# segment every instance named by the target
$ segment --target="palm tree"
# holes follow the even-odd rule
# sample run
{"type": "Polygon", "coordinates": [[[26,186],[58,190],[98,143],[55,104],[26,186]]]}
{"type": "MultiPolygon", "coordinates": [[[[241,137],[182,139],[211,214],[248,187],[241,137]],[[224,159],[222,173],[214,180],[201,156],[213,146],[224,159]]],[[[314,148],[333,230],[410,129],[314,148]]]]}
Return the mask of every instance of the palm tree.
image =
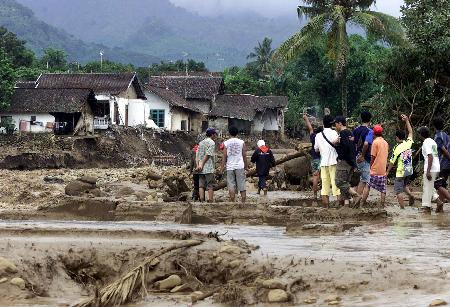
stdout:
{"type": "Polygon", "coordinates": [[[297,12],[299,17],[309,18],[309,22],[298,32],[281,45],[276,51],[274,56],[286,62],[291,60],[300,55],[314,45],[318,37],[324,34],[327,36],[327,56],[333,61],[334,65],[335,77],[339,79],[341,84],[341,102],[343,115],[347,117],[347,83],[346,72],[350,48],[347,30],[347,25],[350,23],[361,26],[369,37],[380,39],[389,44],[400,44],[404,42],[404,32],[402,27],[397,19],[389,15],[370,10],[370,8],[377,0],[303,0],[304,5],[298,6],[297,12]]]}
{"type": "Polygon", "coordinates": [[[269,73],[270,69],[271,60],[273,56],[274,52],[271,45],[272,43],[272,39],[266,37],[262,42],[258,42],[258,46],[255,47],[253,52],[250,53],[247,57],[247,59],[255,59],[255,63],[261,75],[265,75],[269,73]]]}

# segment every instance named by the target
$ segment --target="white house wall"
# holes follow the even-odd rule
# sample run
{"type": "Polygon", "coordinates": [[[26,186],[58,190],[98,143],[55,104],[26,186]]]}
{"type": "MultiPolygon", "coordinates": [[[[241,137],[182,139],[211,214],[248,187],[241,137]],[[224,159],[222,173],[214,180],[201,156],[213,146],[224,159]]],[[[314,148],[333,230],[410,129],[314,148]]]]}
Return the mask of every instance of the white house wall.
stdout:
{"type": "Polygon", "coordinates": [[[172,121],[170,113],[170,107],[169,103],[162,99],[158,96],[150,92],[146,91],[145,90],[145,94],[147,98],[147,102],[150,110],[164,110],[164,114],[165,114],[164,118],[165,120],[164,125],[164,129],[169,130],[171,129],[172,125],[172,121]]]}
{"type": "Polygon", "coordinates": [[[172,122],[171,131],[176,131],[181,130],[181,123],[184,119],[186,122],[186,129],[189,129],[189,120],[190,122],[189,114],[180,110],[172,110],[171,113],[171,120],[172,122]]]}
{"type": "Polygon", "coordinates": [[[263,115],[264,130],[269,131],[278,131],[279,129],[278,121],[277,110],[266,110],[266,111],[263,115]]]}
{"type": "Polygon", "coordinates": [[[149,121],[150,111],[150,109],[147,103],[143,100],[129,100],[128,109],[128,125],[131,126],[135,126],[142,125],[146,126],[149,121]]]}
{"type": "Polygon", "coordinates": [[[51,132],[52,130],[51,129],[47,129],[45,128],[48,122],[49,123],[54,123],[55,121],[55,117],[47,113],[44,113],[40,114],[2,114],[2,116],[11,116],[16,130],[19,131],[20,127],[20,121],[23,120],[27,122],[27,132],[38,133],[47,132],[51,132]],[[43,124],[42,126],[38,125],[32,125],[30,124],[31,118],[31,116],[36,116],[36,122],[40,122],[43,124]]]}

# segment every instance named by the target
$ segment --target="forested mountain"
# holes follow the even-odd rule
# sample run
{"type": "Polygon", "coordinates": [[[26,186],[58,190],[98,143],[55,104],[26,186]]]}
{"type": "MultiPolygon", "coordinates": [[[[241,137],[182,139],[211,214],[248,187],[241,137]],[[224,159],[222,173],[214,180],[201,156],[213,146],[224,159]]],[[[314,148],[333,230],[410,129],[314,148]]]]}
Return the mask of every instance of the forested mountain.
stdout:
{"type": "Polygon", "coordinates": [[[246,57],[253,47],[266,36],[273,38],[275,47],[299,28],[299,22],[294,11],[288,18],[281,18],[271,19],[252,14],[229,14],[216,17],[204,17],[175,6],[168,0],[39,0],[16,0],[22,4],[32,9],[38,18],[51,25],[64,30],[77,38],[87,42],[100,43],[111,47],[120,47],[130,51],[152,55],[166,60],[177,60],[184,56],[205,62],[212,69],[218,69],[231,65],[239,65],[246,63],[246,57]]]}
{"type": "Polygon", "coordinates": [[[95,43],[86,43],[65,31],[50,25],[38,19],[35,15],[32,10],[20,4],[13,0],[0,0],[0,25],[5,27],[19,37],[27,42],[27,46],[35,52],[38,56],[42,56],[45,49],[51,47],[65,50],[67,52],[69,61],[77,61],[82,63],[99,59],[99,50],[104,50],[110,60],[127,63],[130,62],[137,65],[147,65],[154,62],[159,62],[161,59],[150,55],[141,54],[120,48],[113,48],[95,43]]]}

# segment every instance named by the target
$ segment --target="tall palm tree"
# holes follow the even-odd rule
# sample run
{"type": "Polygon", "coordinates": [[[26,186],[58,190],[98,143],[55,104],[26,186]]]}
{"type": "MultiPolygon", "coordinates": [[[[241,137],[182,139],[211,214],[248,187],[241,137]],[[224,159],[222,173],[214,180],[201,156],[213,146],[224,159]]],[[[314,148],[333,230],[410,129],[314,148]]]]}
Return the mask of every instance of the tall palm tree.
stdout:
{"type": "Polygon", "coordinates": [[[272,48],[272,39],[266,37],[262,42],[258,42],[258,46],[255,47],[253,52],[250,53],[247,57],[247,59],[255,59],[256,64],[261,74],[264,75],[268,74],[270,70],[270,66],[274,51],[272,48]]]}
{"type": "Polygon", "coordinates": [[[303,0],[304,5],[298,6],[297,11],[299,18],[309,18],[309,22],[298,32],[281,45],[276,51],[274,56],[285,61],[289,61],[300,55],[314,45],[318,36],[325,34],[327,37],[327,56],[333,61],[334,65],[335,77],[340,79],[341,84],[341,102],[343,115],[347,117],[347,78],[346,73],[350,49],[347,29],[347,25],[350,23],[361,26],[369,37],[380,39],[390,44],[401,44],[404,40],[404,32],[402,27],[397,19],[389,15],[370,10],[370,7],[375,4],[376,0],[303,0]]]}

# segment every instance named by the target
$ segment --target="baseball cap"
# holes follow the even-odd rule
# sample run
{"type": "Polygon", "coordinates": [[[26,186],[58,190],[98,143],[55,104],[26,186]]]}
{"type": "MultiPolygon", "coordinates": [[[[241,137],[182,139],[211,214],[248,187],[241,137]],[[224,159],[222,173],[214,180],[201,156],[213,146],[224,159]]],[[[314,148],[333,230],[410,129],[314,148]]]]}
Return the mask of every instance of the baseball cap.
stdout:
{"type": "Polygon", "coordinates": [[[217,132],[215,128],[208,128],[206,131],[206,136],[208,136],[208,137],[213,135],[217,135],[217,132]]]}
{"type": "Polygon", "coordinates": [[[383,131],[383,127],[380,125],[375,125],[373,128],[373,130],[374,134],[379,136],[382,135],[383,131]]]}

